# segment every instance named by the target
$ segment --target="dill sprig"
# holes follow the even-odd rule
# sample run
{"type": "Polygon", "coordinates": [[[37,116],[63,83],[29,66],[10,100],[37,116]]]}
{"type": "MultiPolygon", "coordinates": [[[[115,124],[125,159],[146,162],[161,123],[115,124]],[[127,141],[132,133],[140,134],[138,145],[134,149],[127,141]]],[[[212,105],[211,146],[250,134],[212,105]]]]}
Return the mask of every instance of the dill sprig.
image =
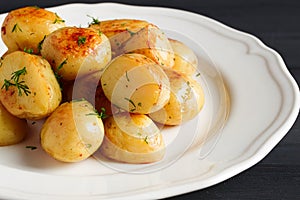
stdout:
{"type": "Polygon", "coordinates": [[[108,116],[106,113],[106,111],[104,107],[103,107],[99,110],[101,110],[99,113],[99,111],[95,109],[93,113],[86,114],[87,116],[92,115],[96,115],[98,118],[103,119],[107,118],[108,116]]]}
{"type": "Polygon", "coordinates": [[[102,22],[98,21],[100,20],[89,15],[86,15],[93,20],[92,21],[92,22],[88,24],[91,25],[98,25],[102,22]]]}
{"type": "Polygon", "coordinates": [[[10,80],[4,79],[4,83],[1,88],[1,89],[5,88],[6,92],[9,88],[9,87],[13,86],[17,87],[18,91],[18,95],[21,96],[22,96],[22,91],[27,96],[32,93],[31,92],[28,87],[25,83],[25,81],[20,81],[19,79],[21,75],[23,75],[27,74],[26,67],[25,67],[12,73],[11,79],[10,80]]]}

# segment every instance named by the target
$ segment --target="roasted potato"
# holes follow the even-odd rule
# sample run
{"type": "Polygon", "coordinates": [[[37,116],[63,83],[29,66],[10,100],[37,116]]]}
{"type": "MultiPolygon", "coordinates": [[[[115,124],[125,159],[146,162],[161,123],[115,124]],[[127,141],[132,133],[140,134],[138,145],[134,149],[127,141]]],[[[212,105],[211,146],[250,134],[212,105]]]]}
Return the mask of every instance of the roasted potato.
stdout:
{"type": "Polygon", "coordinates": [[[102,121],[98,116],[91,104],[85,100],[67,102],[60,105],[50,116],[45,122],[41,131],[41,144],[43,149],[50,155],[57,160],[65,162],[75,162],[83,160],[92,155],[99,147],[103,141],[104,133],[104,129],[102,121]]]}
{"type": "Polygon", "coordinates": [[[40,119],[46,117],[58,107],[62,97],[60,87],[52,70],[50,65],[46,60],[39,56],[30,54],[20,51],[16,51],[5,56],[2,62],[2,66],[0,68],[0,84],[1,88],[0,99],[5,108],[11,113],[19,118],[34,119],[40,119]]]}
{"type": "Polygon", "coordinates": [[[3,41],[8,48],[9,53],[10,52],[18,50],[27,50],[32,51],[37,54],[40,50],[40,45],[43,40],[45,36],[54,31],[65,26],[64,20],[60,18],[57,14],[47,10],[41,8],[35,7],[26,7],[18,9],[9,12],[4,21],[1,28],[1,34],[3,41]]]}
{"type": "Polygon", "coordinates": [[[179,72],[189,76],[194,75],[197,70],[198,61],[197,57],[193,51],[193,50],[183,43],[177,40],[171,39],[169,39],[171,45],[174,52],[174,56],[175,56],[173,69],[179,72]]]}
{"type": "Polygon", "coordinates": [[[172,69],[163,69],[169,78],[170,82],[170,88],[171,92],[169,102],[161,109],[155,112],[149,114],[149,117],[155,121],[167,125],[178,125],[187,121],[195,117],[199,113],[202,108],[204,104],[204,94],[201,85],[189,76],[185,76],[179,73],[172,69]]]}
{"type": "Polygon", "coordinates": [[[105,96],[115,105],[129,112],[144,114],[156,111],[163,107],[169,99],[169,81],[167,76],[159,65],[158,65],[153,61],[145,56],[140,54],[123,54],[112,61],[108,66],[102,75],[101,79],[101,83],[105,96]]]}
{"type": "Polygon", "coordinates": [[[96,22],[92,22],[89,27],[98,31],[100,31],[104,34],[109,38],[113,54],[114,57],[120,55],[121,53],[119,48],[124,42],[131,38],[132,35],[138,32],[149,24],[148,22],[142,20],[128,19],[117,19],[113,20],[107,20],[96,22]]]}
{"type": "Polygon", "coordinates": [[[168,67],[173,67],[174,63],[174,54],[171,46],[168,39],[160,29],[156,26],[148,22],[142,20],[124,19],[118,19],[114,20],[101,21],[100,23],[90,25],[91,28],[98,30],[104,33],[109,39],[115,56],[117,56],[126,53],[138,53],[143,54],[150,58],[158,64],[168,67]]]}
{"type": "Polygon", "coordinates": [[[28,129],[27,123],[26,120],[17,118],[11,114],[5,109],[1,103],[0,104],[0,146],[3,146],[10,145],[18,143],[24,139],[27,133],[28,129]]]}
{"type": "Polygon", "coordinates": [[[66,27],[55,31],[48,35],[45,39],[42,45],[41,55],[46,59],[47,59],[53,68],[54,71],[61,76],[65,80],[74,80],[77,76],[79,77],[98,70],[104,70],[105,66],[108,64],[111,59],[111,49],[109,41],[105,35],[92,29],[84,28],[70,27],[66,27]]]}
{"type": "Polygon", "coordinates": [[[163,139],[159,129],[151,119],[145,115],[137,114],[122,113],[122,114],[115,115],[106,119],[104,127],[105,127],[105,135],[103,143],[100,148],[100,152],[105,156],[111,159],[123,162],[130,163],[150,163],[158,161],[162,159],[165,153],[165,147],[163,139]]]}

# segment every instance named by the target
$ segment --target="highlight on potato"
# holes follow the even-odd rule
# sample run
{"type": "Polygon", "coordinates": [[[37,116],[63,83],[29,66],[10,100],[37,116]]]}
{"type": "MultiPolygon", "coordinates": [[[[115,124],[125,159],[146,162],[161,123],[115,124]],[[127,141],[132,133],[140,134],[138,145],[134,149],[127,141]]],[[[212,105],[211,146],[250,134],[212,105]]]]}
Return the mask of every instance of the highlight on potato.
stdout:
{"type": "Polygon", "coordinates": [[[0,59],[0,122],[1,126],[0,145],[9,145],[21,142],[25,138],[27,127],[26,120],[44,120],[40,133],[40,143],[45,152],[56,160],[64,162],[79,162],[99,153],[114,162],[141,164],[158,162],[164,159],[167,147],[162,127],[179,126],[196,117],[201,111],[205,102],[205,96],[201,83],[194,79],[198,64],[197,57],[191,48],[179,40],[171,39],[156,25],[148,21],[136,19],[119,19],[99,20],[92,17],[93,21],[86,27],[66,26],[67,22],[57,14],[41,8],[31,7],[26,7],[9,12],[2,25],[1,34],[4,43],[8,50],[0,59]]]}

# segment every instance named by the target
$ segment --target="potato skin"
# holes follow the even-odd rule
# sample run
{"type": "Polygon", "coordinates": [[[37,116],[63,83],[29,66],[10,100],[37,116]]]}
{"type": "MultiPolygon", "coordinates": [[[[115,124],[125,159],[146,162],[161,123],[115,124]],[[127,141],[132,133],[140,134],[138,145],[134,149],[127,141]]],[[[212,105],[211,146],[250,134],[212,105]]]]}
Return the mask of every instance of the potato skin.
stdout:
{"type": "Polygon", "coordinates": [[[168,40],[168,39],[160,29],[156,26],[146,21],[141,20],[129,19],[117,19],[113,20],[100,21],[102,23],[90,25],[90,28],[101,31],[109,38],[111,45],[114,57],[118,56],[125,53],[137,53],[142,54],[150,58],[158,64],[169,67],[173,67],[174,63],[174,54],[171,45],[168,40]]]}
{"type": "Polygon", "coordinates": [[[2,62],[2,66],[0,68],[0,87],[1,85],[0,99],[5,108],[14,115],[20,118],[33,119],[40,119],[47,116],[57,108],[61,100],[62,96],[59,85],[49,63],[40,56],[34,55],[19,51],[16,51],[5,56],[2,62]],[[11,81],[12,74],[17,71],[23,68],[26,68],[26,73],[19,76],[19,81],[24,81],[23,84],[27,86],[30,92],[28,96],[23,92],[19,93],[16,86],[11,86],[6,89],[4,86],[5,79],[11,81]]]}
{"type": "Polygon", "coordinates": [[[102,87],[105,95],[113,104],[129,112],[144,114],[156,111],[163,107],[168,101],[170,92],[169,89],[169,82],[168,78],[161,67],[145,56],[140,54],[123,54],[112,61],[102,75],[101,80],[102,87]]]}
{"type": "Polygon", "coordinates": [[[111,49],[110,44],[108,38],[104,34],[97,32],[93,29],[72,27],[66,27],[55,31],[47,36],[44,41],[42,45],[41,55],[46,59],[47,59],[55,71],[65,80],[74,80],[77,76],[81,76],[100,70],[104,70],[105,66],[108,64],[111,59],[111,49]]]}
{"type": "Polygon", "coordinates": [[[136,33],[120,47],[120,53],[137,53],[142,54],[148,57],[158,64],[162,66],[172,68],[174,65],[174,53],[171,45],[168,39],[164,33],[156,26],[152,24],[148,24],[147,26],[136,33]]]}
{"type": "Polygon", "coordinates": [[[5,109],[1,103],[0,104],[0,146],[3,146],[16,144],[22,141],[25,137],[27,133],[28,129],[27,123],[26,120],[20,119],[16,117],[11,114],[5,109]]]}
{"type": "Polygon", "coordinates": [[[91,104],[85,100],[74,101],[61,104],[50,116],[45,122],[41,131],[41,144],[43,149],[50,155],[57,160],[65,162],[76,162],[84,160],[90,156],[98,149],[102,142],[104,135],[104,129],[102,121],[96,114],[91,104]]]}
{"type": "Polygon", "coordinates": [[[179,73],[172,69],[163,69],[169,78],[170,82],[170,88],[171,92],[169,102],[161,109],[155,112],[149,114],[149,117],[153,120],[162,124],[169,125],[179,125],[195,117],[201,110],[204,104],[204,94],[201,85],[196,81],[189,76],[185,76],[179,73]]]}
{"type": "Polygon", "coordinates": [[[113,58],[121,54],[121,52],[120,48],[124,42],[131,38],[132,34],[139,32],[142,29],[149,24],[147,21],[132,19],[116,19],[112,20],[106,20],[99,22],[101,23],[96,23],[90,24],[90,28],[100,31],[104,34],[109,38],[113,54],[113,58]]]}
{"type": "Polygon", "coordinates": [[[165,147],[163,139],[161,134],[159,130],[152,120],[145,115],[137,114],[122,113],[108,118],[105,122],[105,137],[100,149],[101,153],[107,157],[119,161],[129,163],[150,163],[158,161],[162,159],[165,153],[165,147]]]}
{"type": "Polygon", "coordinates": [[[174,61],[174,65],[172,69],[173,69],[178,72],[186,75],[191,76],[197,71],[198,61],[197,57],[193,51],[186,45],[180,41],[172,39],[169,39],[169,41],[171,45],[174,52],[174,57],[175,55],[174,61]]]}
{"type": "Polygon", "coordinates": [[[50,11],[41,8],[35,7],[23,7],[9,12],[4,21],[1,28],[1,35],[4,42],[8,48],[9,52],[15,51],[17,50],[32,49],[36,54],[39,53],[39,44],[43,39],[47,35],[55,30],[65,26],[64,20],[63,20],[56,14],[50,11]]]}

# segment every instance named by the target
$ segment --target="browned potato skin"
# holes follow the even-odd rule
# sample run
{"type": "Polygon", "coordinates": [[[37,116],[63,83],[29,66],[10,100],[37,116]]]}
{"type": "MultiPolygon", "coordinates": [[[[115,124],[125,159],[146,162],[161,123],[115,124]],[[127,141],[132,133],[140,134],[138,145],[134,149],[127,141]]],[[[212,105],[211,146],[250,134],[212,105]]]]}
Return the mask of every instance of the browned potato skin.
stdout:
{"type": "Polygon", "coordinates": [[[6,17],[2,25],[1,30],[1,34],[3,41],[8,48],[9,53],[10,52],[18,50],[31,49],[37,54],[39,51],[39,44],[43,39],[47,35],[55,30],[65,26],[64,20],[62,20],[59,16],[52,12],[41,8],[35,7],[26,7],[17,9],[10,12],[6,17]]]}
{"type": "Polygon", "coordinates": [[[1,103],[0,104],[0,146],[4,146],[16,144],[22,141],[25,137],[27,133],[28,129],[27,123],[26,120],[20,119],[16,117],[11,114],[5,109],[1,103]]]}
{"type": "Polygon", "coordinates": [[[42,45],[41,55],[46,59],[47,59],[55,71],[65,80],[74,80],[77,76],[81,76],[100,70],[104,70],[105,66],[111,59],[111,50],[110,46],[109,41],[105,35],[98,32],[92,29],[86,28],[69,27],[65,27],[55,31],[47,36],[42,45]],[[59,70],[58,67],[63,63],[65,63],[59,70]],[[84,41],[80,40],[80,38],[84,38],[84,41]]]}
{"type": "Polygon", "coordinates": [[[100,24],[93,24],[89,26],[96,30],[98,30],[102,32],[109,38],[111,45],[114,57],[126,53],[137,53],[142,54],[150,58],[158,64],[167,67],[172,67],[174,64],[174,54],[171,46],[168,39],[160,29],[156,26],[146,21],[141,20],[129,19],[117,19],[113,20],[102,21],[100,24]]]}
{"type": "Polygon", "coordinates": [[[142,29],[150,23],[147,22],[142,20],[128,19],[115,19],[113,20],[108,20],[102,21],[99,23],[94,23],[89,26],[91,28],[102,32],[103,33],[109,38],[114,57],[120,54],[120,50],[119,49],[121,45],[122,44],[126,41],[131,38],[132,34],[136,33],[142,29]]]}
{"type": "Polygon", "coordinates": [[[196,81],[192,77],[183,75],[172,69],[167,69],[163,69],[169,78],[170,82],[170,86],[171,92],[169,102],[161,109],[155,112],[149,114],[149,117],[153,120],[162,124],[169,125],[179,125],[194,118],[201,110],[204,104],[204,94],[201,85],[196,81]]]}
{"type": "Polygon", "coordinates": [[[39,56],[30,54],[20,51],[16,51],[5,56],[2,62],[2,66],[0,68],[0,87],[1,85],[0,99],[5,108],[11,113],[19,118],[34,119],[40,119],[47,116],[57,108],[61,100],[62,96],[59,85],[49,63],[46,60],[39,56]],[[4,80],[11,80],[12,73],[22,69],[24,67],[26,67],[27,74],[19,76],[19,81],[23,81],[28,87],[31,93],[26,96],[23,92],[19,96],[17,86],[11,86],[6,90],[4,86],[4,80]]]}
{"type": "Polygon", "coordinates": [[[152,126],[156,126],[150,118],[145,115],[135,114],[122,113],[122,114],[112,116],[106,119],[104,127],[105,127],[105,136],[102,144],[100,148],[101,153],[107,157],[121,162],[132,163],[149,163],[156,162],[160,160],[164,157],[165,151],[165,147],[163,139],[161,134],[158,129],[155,130],[151,129],[151,135],[147,135],[147,127],[152,126]]]}
{"type": "Polygon", "coordinates": [[[156,26],[152,24],[148,24],[145,28],[141,29],[138,33],[132,34],[131,38],[121,45],[120,50],[121,54],[124,53],[129,53],[129,52],[142,54],[148,57],[154,61],[158,64],[162,66],[172,68],[174,65],[174,53],[171,45],[168,39],[164,33],[156,26]]]}

